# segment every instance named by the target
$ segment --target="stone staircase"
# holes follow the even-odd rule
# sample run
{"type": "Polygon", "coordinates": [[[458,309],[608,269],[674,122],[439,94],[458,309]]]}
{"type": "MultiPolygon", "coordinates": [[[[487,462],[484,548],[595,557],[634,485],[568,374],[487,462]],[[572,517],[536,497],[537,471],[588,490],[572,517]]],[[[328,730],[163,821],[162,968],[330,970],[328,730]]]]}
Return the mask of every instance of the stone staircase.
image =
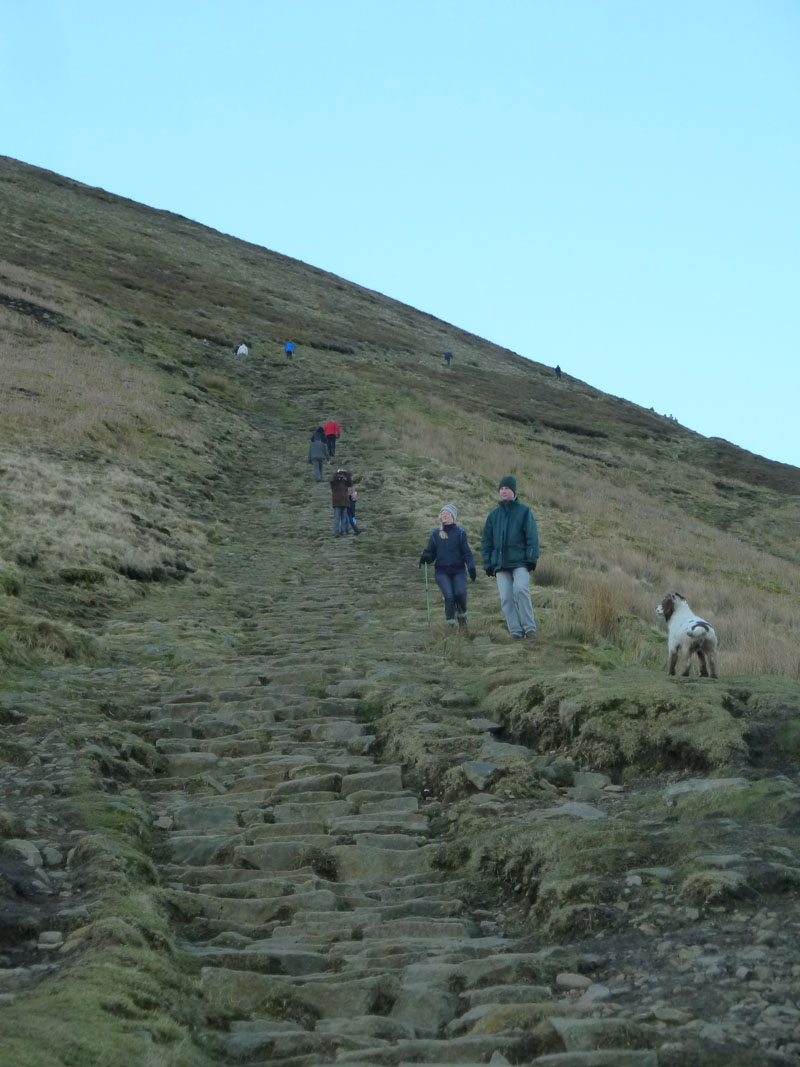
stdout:
{"type": "MultiPolygon", "coordinates": [[[[338,681],[343,647],[336,630],[340,596],[367,609],[379,601],[357,555],[368,539],[337,544],[320,536],[315,546],[315,611],[306,603],[265,608],[223,685],[216,669],[190,689],[165,696],[145,709],[147,731],[166,760],[165,773],[142,784],[157,827],[163,831],[162,891],[180,932],[182,949],[196,962],[213,1030],[204,1038],[220,1063],[265,1066],[527,1063],[565,1067],[655,1067],[658,1059],[645,1040],[635,1049],[630,1026],[592,1016],[592,999],[556,983],[563,955],[549,948],[535,950],[503,934],[492,912],[469,907],[466,881],[436,866],[442,842],[432,828],[434,803],[396,764],[383,761],[355,684],[338,681]]],[[[398,668],[390,653],[375,664],[375,621],[369,629],[347,633],[347,655],[354,673],[398,668]]],[[[407,650],[435,673],[435,655],[407,650]]],[[[380,647],[392,646],[392,634],[383,632],[380,647]]]]}

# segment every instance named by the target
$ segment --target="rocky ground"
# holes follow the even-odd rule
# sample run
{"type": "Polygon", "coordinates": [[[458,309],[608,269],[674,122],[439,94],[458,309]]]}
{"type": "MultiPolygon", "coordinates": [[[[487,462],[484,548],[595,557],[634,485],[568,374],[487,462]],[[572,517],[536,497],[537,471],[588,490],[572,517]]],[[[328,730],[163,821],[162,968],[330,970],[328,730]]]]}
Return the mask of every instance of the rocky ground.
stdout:
{"type": "Polygon", "coordinates": [[[430,630],[419,605],[408,604],[409,583],[388,566],[390,519],[364,513],[362,537],[332,538],[328,492],[300,466],[290,495],[279,501],[259,486],[232,495],[228,544],[219,547],[218,595],[191,584],[160,591],[102,627],[110,666],[42,671],[0,700],[4,728],[2,877],[7,901],[0,969],[0,1029],[5,1012],[11,1063],[361,1065],[506,1063],[566,1067],[800,1063],[800,924],[794,827],[800,794],[795,772],[676,773],[622,782],[526,735],[507,708],[497,678],[537,677],[547,670],[547,636],[524,648],[509,641],[489,586],[476,598],[486,614],[467,634],[444,634],[436,611],[430,630]],[[114,1033],[81,1060],[80,1039],[66,1028],[63,1043],[31,1042],[29,1019],[52,1009],[91,959],[109,942],[123,947],[141,985],[97,993],[98,1010],[114,1033]],[[770,826],[749,819],[741,797],[756,792],[772,804],[770,826]],[[157,976],[148,952],[167,956],[179,977],[157,976]],[[94,783],[102,805],[90,811],[75,802],[94,783]],[[264,545],[294,541],[293,559],[282,561],[264,545]],[[478,663],[494,681],[492,691],[468,665],[478,663]]]}

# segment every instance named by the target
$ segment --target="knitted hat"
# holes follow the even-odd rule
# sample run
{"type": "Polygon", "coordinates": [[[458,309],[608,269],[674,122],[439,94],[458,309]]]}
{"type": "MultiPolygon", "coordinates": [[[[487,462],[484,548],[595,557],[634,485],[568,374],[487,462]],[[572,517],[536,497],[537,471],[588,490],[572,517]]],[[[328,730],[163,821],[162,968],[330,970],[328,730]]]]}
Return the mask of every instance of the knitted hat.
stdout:
{"type": "Polygon", "coordinates": [[[517,492],[517,482],[515,476],[508,475],[500,479],[498,488],[507,487],[511,488],[515,496],[517,492]]]}
{"type": "Polygon", "coordinates": [[[452,514],[454,522],[457,518],[458,514],[458,510],[454,505],[450,504],[445,504],[440,508],[440,512],[446,510],[452,514]]]}

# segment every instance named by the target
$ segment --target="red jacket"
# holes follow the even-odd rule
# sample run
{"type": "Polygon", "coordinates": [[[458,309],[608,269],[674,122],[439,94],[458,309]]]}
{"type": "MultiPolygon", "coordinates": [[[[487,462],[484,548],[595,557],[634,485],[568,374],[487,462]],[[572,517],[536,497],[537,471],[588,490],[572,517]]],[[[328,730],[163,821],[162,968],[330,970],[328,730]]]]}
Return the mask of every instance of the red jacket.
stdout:
{"type": "Polygon", "coordinates": [[[334,435],[338,437],[341,433],[340,425],[333,420],[330,420],[324,424],[323,429],[326,435],[334,435]]]}

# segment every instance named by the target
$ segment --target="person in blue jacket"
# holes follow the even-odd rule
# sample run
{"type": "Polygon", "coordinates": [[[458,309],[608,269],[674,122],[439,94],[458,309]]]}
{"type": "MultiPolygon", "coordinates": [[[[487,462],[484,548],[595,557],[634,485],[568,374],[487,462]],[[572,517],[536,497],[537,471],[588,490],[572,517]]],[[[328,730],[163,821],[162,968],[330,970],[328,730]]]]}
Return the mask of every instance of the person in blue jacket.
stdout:
{"type": "Polygon", "coordinates": [[[511,637],[535,639],[536,629],[530,591],[530,572],[535,570],[539,554],[538,531],[536,521],[529,507],[522,504],[517,497],[517,483],[514,476],[509,475],[500,479],[498,488],[499,504],[488,515],[483,530],[481,548],[483,564],[487,575],[496,578],[502,608],[511,637]]]}
{"type": "Polygon", "coordinates": [[[464,529],[456,525],[457,509],[454,505],[446,504],[440,511],[440,527],[432,531],[427,545],[419,560],[419,567],[424,563],[435,563],[435,580],[444,597],[446,624],[453,627],[465,627],[467,623],[467,572],[474,583],[476,576],[475,562],[464,529]]]}

